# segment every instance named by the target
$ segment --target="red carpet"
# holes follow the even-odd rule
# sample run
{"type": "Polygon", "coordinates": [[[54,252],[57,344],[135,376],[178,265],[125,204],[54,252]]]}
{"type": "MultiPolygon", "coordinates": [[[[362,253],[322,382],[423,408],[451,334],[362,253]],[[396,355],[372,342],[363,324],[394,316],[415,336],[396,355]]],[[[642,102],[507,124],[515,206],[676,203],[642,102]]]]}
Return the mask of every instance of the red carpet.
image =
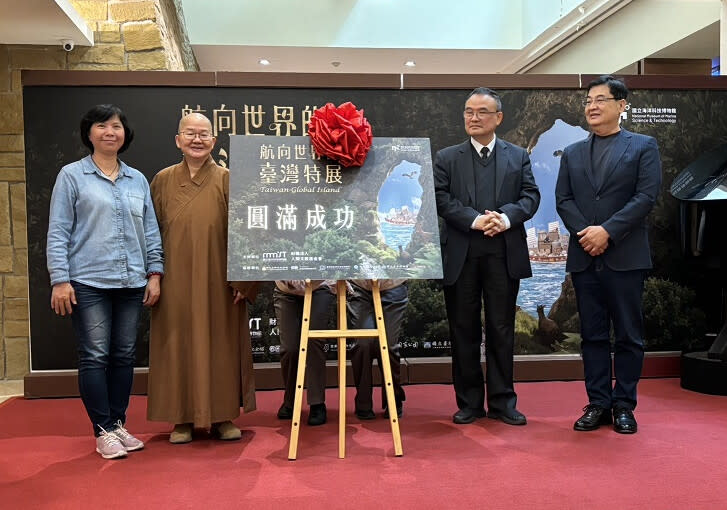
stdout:
{"type": "Polygon", "coordinates": [[[527,427],[514,427],[488,419],[460,427],[450,422],[455,402],[451,385],[406,386],[408,398],[401,423],[404,457],[395,458],[388,420],[360,423],[353,415],[352,393],[349,389],[349,419],[347,427],[347,459],[337,459],[337,391],[328,390],[329,423],[319,428],[302,427],[297,461],[287,461],[289,422],[279,422],[275,416],[282,392],[258,392],[259,410],[236,420],[243,430],[243,441],[227,443],[201,438],[187,445],[171,445],[167,441],[169,426],[145,421],[145,397],[132,397],[127,428],[147,442],[147,449],[129,454],[128,459],[105,461],[94,452],[86,417],[79,399],[41,400],[14,399],[0,406],[0,509],[78,509],[285,508],[337,508],[588,509],[727,509],[727,397],[708,396],[682,390],[677,379],[643,380],[640,386],[639,433],[631,436],[618,435],[609,426],[593,432],[577,433],[570,428],[584,403],[583,382],[518,384],[520,408],[529,418],[527,427]]]}

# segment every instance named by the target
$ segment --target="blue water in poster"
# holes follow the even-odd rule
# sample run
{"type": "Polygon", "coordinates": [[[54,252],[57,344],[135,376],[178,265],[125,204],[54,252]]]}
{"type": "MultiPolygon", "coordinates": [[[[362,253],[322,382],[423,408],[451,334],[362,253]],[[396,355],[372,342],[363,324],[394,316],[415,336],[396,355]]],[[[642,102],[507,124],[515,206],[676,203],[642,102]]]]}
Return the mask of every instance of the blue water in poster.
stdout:
{"type": "Polygon", "coordinates": [[[410,242],[415,226],[418,214],[422,204],[422,188],[419,182],[420,165],[406,161],[401,161],[391,172],[381,187],[378,197],[378,205],[377,210],[379,218],[381,232],[387,245],[395,250],[405,250],[410,242]]]}
{"type": "Polygon", "coordinates": [[[403,251],[411,240],[414,229],[414,225],[397,225],[386,222],[380,213],[380,227],[386,243],[388,246],[398,251],[400,245],[403,251]]]}
{"type": "Polygon", "coordinates": [[[533,277],[521,280],[517,304],[531,315],[537,318],[537,305],[545,305],[544,313],[547,315],[554,301],[559,297],[561,290],[561,285],[565,277],[565,262],[555,263],[531,262],[533,277]]]}

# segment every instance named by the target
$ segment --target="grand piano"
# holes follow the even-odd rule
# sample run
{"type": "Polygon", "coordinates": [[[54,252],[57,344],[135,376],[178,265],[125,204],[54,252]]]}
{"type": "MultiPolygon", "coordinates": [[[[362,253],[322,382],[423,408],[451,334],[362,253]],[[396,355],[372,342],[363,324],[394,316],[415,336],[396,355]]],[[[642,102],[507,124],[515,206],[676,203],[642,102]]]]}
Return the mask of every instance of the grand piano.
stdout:
{"type": "Polygon", "coordinates": [[[724,323],[708,351],[689,352],[682,355],[681,372],[681,384],[683,388],[708,394],[727,395],[727,256],[725,249],[727,234],[727,143],[713,150],[703,154],[680,173],[672,182],[670,193],[680,201],[680,230],[683,255],[692,262],[703,265],[705,278],[710,274],[716,274],[721,288],[720,321],[724,323]]]}

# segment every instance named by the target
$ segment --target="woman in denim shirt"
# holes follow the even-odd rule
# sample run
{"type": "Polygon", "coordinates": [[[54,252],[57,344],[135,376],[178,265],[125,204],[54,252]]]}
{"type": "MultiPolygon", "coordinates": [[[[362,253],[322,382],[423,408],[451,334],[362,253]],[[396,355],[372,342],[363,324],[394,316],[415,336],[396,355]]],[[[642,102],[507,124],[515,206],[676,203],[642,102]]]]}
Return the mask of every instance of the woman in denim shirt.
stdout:
{"type": "Polygon", "coordinates": [[[80,125],[81,140],[92,151],[89,156],[63,167],[56,180],[51,200],[47,247],[47,262],[52,287],[51,306],[58,315],[71,314],[79,351],[79,389],[84,405],[92,423],[96,440],[96,451],[105,458],[125,457],[127,452],[141,449],[145,445],[125,429],[126,411],[132,386],[137,326],[142,304],[152,307],[159,299],[163,262],[161,239],[147,181],[143,174],[118,160],[118,154],[127,149],[134,136],[121,109],[113,105],[97,105],[84,115],[80,125]]]}

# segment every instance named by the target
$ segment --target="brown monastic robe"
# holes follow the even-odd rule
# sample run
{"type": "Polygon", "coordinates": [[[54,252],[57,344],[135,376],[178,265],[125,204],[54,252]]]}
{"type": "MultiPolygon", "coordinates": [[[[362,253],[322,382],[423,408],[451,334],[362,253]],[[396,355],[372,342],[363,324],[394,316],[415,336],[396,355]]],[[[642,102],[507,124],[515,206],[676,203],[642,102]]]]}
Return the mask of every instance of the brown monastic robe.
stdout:
{"type": "Polygon", "coordinates": [[[226,277],[229,182],[229,170],[217,166],[211,157],[192,180],[187,164],[183,162],[160,171],[152,181],[151,192],[161,232],[165,258],[165,274],[162,280],[160,300],[152,310],[148,385],[148,419],[176,424],[193,423],[195,427],[208,427],[213,423],[236,419],[239,415],[241,402],[247,412],[255,409],[255,400],[252,355],[246,301],[233,305],[233,285],[249,299],[253,299],[258,286],[251,282],[228,282],[226,277]]]}

